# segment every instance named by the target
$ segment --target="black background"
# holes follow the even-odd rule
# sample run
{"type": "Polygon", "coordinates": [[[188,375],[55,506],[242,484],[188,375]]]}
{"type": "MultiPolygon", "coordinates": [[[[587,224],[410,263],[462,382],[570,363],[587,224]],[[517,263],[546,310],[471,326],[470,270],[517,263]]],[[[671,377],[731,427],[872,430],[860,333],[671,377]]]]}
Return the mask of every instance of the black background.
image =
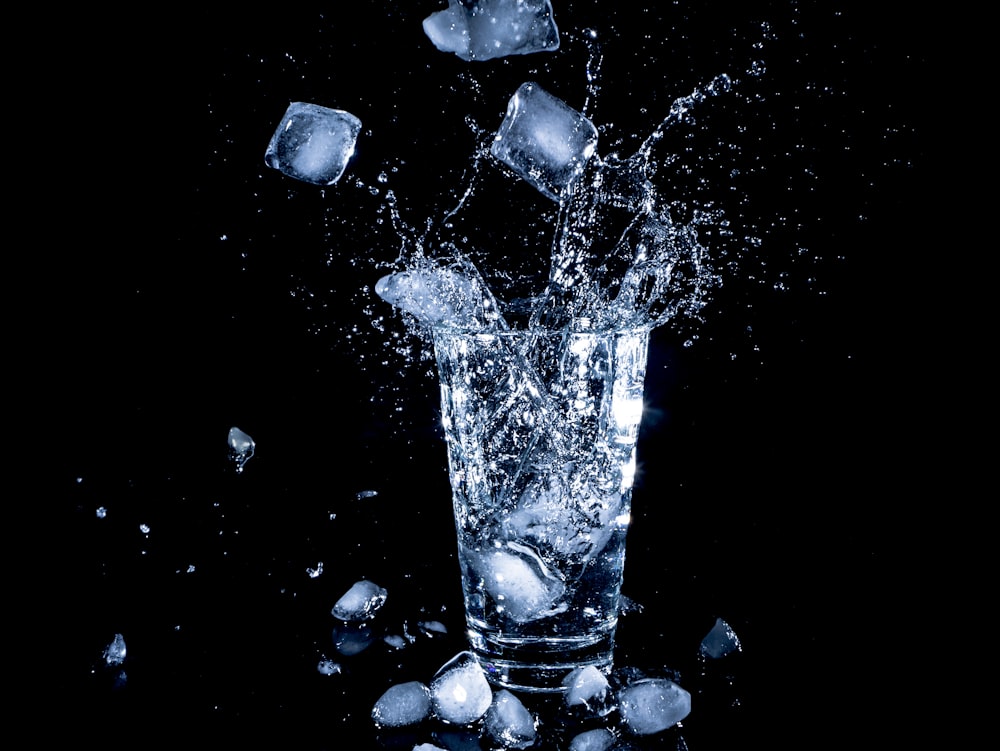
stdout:
{"type": "MultiPolygon", "coordinates": [[[[913,615],[904,599],[922,526],[898,533],[914,487],[931,481],[922,448],[923,417],[912,399],[923,373],[910,316],[923,261],[938,241],[930,199],[931,126],[920,86],[929,63],[924,30],[916,19],[839,3],[770,2],[725,12],[695,3],[604,3],[580,0],[553,7],[564,41],[559,51],[470,64],[432,48],[419,23],[444,4],[358,2],[345,9],[146,10],[126,22],[78,8],[60,19],[62,67],[42,94],[59,92],[57,127],[38,138],[52,145],[51,175],[65,187],[39,230],[34,346],[26,389],[33,431],[23,433],[44,525],[33,568],[46,574],[36,597],[51,629],[43,687],[29,694],[54,712],[42,731],[142,748],[162,738],[278,739],[287,749],[381,748],[367,713],[391,683],[424,679],[463,645],[460,599],[436,383],[418,342],[371,289],[400,246],[383,205],[388,186],[413,225],[452,206],[475,143],[464,117],[493,131],[517,84],[534,79],[578,109],[585,94],[583,28],[597,29],[604,55],[601,94],[592,115],[606,143],[627,151],[666,114],[672,101],[724,71],[741,81],[733,93],[708,102],[694,124],[669,131],[663,149],[680,156],[659,174],[680,201],[715,203],[731,218],[731,236],[706,236],[725,279],[699,320],[655,330],[624,592],[644,609],[623,617],[617,663],[678,670],[695,703],[682,728],[645,741],[641,748],[802,748],[855,732],[843,724],[845,707],[876,736],[890,726],[883,701],[897,675],[885,628],[913,615]],[[357,152],[340,184],[321,190],[264,167],[263,151],[288,102],[298,100],[347,109],[364,122],[357,152]],[[375,629],[418,634],[417,620],[441,620],[450,632],[395,651],[379,640],[359,655],[341,656],[333,646],[331,606],[354,580],[378,580],[390,593],[375,629]],[[743,651],[715,665],[697,661],[697,644],[718,615],[741,637],[743,651]],[[257,440],[257,452],[239,475],[227,457],[226,436],[234,425],[257,440]],[[117,632],[128,642],[124,686],[101,663],[101,652],[117,632]],[[315,668],[322,656],[341,662],[343,673],[324,677],[315,668]],[[767,63],[756,79],[745,74],[753,59],[767,63]]],[[[526,243],[517,220],[545,206],[529,189],[487,165],[486,197],[468,210],[476,242],[499,258],[526,243]]]]}

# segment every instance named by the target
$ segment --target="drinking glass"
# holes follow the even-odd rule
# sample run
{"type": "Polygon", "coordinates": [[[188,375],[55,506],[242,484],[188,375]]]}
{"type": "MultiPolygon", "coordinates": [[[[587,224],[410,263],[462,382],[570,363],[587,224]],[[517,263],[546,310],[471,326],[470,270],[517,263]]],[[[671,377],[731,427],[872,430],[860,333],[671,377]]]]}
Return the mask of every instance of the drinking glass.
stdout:
{"type": "Polygon", "coordinates": [[[465,330],[440,324],[431,330],[439,381],[468,638],[487,676],[496,685],[531,692],[557,692],[572,669],[592,665],[608,675],[612,667],[615,630],[618,620],[648,349],[649,329],[589,330],[584,320],[569,330],[465,330]]]}

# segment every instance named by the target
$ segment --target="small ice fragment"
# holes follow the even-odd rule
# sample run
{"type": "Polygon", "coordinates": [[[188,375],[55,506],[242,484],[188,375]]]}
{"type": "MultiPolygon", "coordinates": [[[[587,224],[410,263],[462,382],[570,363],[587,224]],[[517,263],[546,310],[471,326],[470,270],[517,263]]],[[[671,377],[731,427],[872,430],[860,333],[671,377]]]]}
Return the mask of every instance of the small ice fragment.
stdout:
{"type": "Polygon", "coordinates": [[[431,707],[430,689],[418,680],[393,685],[375,702],[371,714],[377,727],[402,727],[419,723],[429,716],[431,707]]]}
{"type": "Polygon", "coordinates": [[[599,669],[592,665],[576,668],[568,674],[561,684],[567,689],[564,696],[565,702],[568,706],[582,705],[590,709],[597,709],[605,706],[608,698],[609,680],[599,669]]]}
{"type": "Polygon", "coordinates": [[[700,653],[714,659],[718,659],[732,652],[741,650],[741,644],[737,636],[730,626],[721,618],[717,618],[713,627],[705,636],[700,645],[700,653]]]}
{"type": "Polygon", "coordinates": [[[608,751],[615,742],[616,736],[609,730],[605,728],[597,728],[582,732],[573,737],[570,742],[568,751],[608,751]]]}
{"type": "Polygon", "coordinates": [[[477,573],[482,579],[486,590],[506,616],[517,623],[526,623],[566,611],[567,603],[560,601],[565,591],[565,584],[548,570],[544,563],[528,546],[509,542],[508,549],[495,550],[480,557],[477,573]]]}
{"type": "Polygon", "coordinates": [[[691,712],[691,694],[671,680],[658,678],[640,680],[621,690],[618,696],[621,720],[631,733],[638,735],[647,735],[657,733],[678,723],[691,712]]]}
{"type": "Polygon", "coordinates": [[[402,636],[397,634],[388,634],[383,638],[386,644],[396,649],[402,649],[406,647],[408,643],[406,639],[402,636]]]}
{"type": "Polygon", "coordinates": [[[430,685],[433,714],[444,722],[463,725],[477,721],[486,713],[492,703],[493,693],[482,669],[474,655],[467,650],[457,654],[437,671],[430,685]]]}
{"type": "Polygon", "coordinates": [[[317,667],[318,672],[324,675],[329,675],[338,674],[341,672],[341,668],[340,664],[328,659],[321,659],[318,664],[317,667]]]}
{"type": "Polygon", "coordinates": [[[236,427],[232,427],[228,433],[229,456],[230,460],[234,461],[236,465],[236,472],[241,473],[247,461],[253,456],[255,449],[255,442],[248,434],[236,427]]]}
{"type": "Polygon", "coordinates": [[[495,325],[498,317],[491,297],[469,276],[445,268],[425,268],[398,272],[384,276],[376,283],[375,292],[389,303],[413,315],[423,323],[430,325],[445,323],[460,327],[486,328],[495,325]]]}
{"type": "Polygon", "coordinates": [[[97,518],[102,519],[106,518],[107,512],[105,507],[101,506],[96,509],[96,514],[97,518]]]}
{"type": "Polygon", "coordinates": [[[439,621],[418,621],[418,626],[421,630],[429,635],[433,635],[434,633],[441,634],[447,634],[447,629],[445,625],[439,621]]]}
{"type": "Polygon", "coordinates": [[[494,694],[493,700],[485,716],[484,724],[487,732],[505,748],[524,749],[534,742],[537,730],[535,719],[516,695],[505,689],[501,689],[494,694]]]}
{"type": "Polygon", "coordinates": [[[375,497],[378,495],[378,491],[369,489],[370,490],[363,490],[357,493],[356,496],[357,500],[362,500],[375,497]]]}
{"type": "Polygon", "coordinates": [[[315,568],[311,567],[307,567],[306,570],[307,575],[311,578],[316,578],[320,576],[323,572],[323,562],[320,560],[315,568]]]}
{"type": "Polygon", "coordinates": [[[582,174],[587,163],[596,151],[598,136],[596,128],[590,120],[533,82],[526,82],[519,87],[509,101],[505,117],[495,135],[491,148],[492,155],[549,198],[557,202],[569,184],[582,174]]]}
{"type": "Polygon", "coordinates": [[[126,656],[126,645],[122,634],[117,633],[110,644],[104,649],[103,656],[107,665],[112,666],[122,664],[126,656]]]}
{"type": "Polygon", "coordinates": [[[371,619],[387,599],[387,590],[368,580],[360,580],[353,585],[335,604],[331,612],[337,618],[344,621],[353,622],[371,619]]]}
{"type": "Polygon", "coordinates": [[[439,51],[454,53],[464,61],[483,61],[506,56],[557,50],[559,46],[559,33],[554,18],[550,0],[448,0],[448,8],[428,15],[422,25],[425,33],[439,51]]]}
{"type": "Polygon", "coordinates": [[[148,524],[142,523],[141,522],[139,526],[140,532],[141,532],[145,535],[148,535],[151,529],[148,524]]]}
{"type": "Polygon", "coordinates": [[[268,145],[265,154],[265,164],[294,179],[322,186],[332,185],[341,177],[355,150],[356,141],[361,129],[361,121],[351,113],[306,102],[292,102],[287,108],[268,145]]]}
{"type": "Polygon", "coordinates": [[[345,623],[334,628],[332,634],[333,643],[338,652],[345,656],[352,656],[360,653],[369,647],[373,642],[375,637],[370,626],[366,623],[357,624],[345,623]]]}

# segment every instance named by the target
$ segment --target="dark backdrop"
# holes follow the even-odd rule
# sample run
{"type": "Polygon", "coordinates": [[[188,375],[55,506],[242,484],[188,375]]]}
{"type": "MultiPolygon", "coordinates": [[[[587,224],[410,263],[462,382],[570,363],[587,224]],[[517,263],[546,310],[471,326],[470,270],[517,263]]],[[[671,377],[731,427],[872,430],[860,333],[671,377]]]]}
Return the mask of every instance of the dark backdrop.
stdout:
{"type": "MultiPolygon", "coordinates": [[[[470,65],[432,47],[419,22],[444,3],[354,3],[349,7],[142,12],[128,19],[79,8],[60,20],[72,41],[60,44],[52,145],[59,206],[43,219],[36,356],[45,397],[31,400],[34,432],[25,433],[46,530],[37,549],[52,658],[36,698],[54,714],[45,735],[64,731],[141,748],[156,738],[215,730],[235,740],[275,733],[288,748],[379,748],[367,712],[392,682],[424,680],[462,645],[461,604],[435,380],[416,340],[371,289],[400,246],[383,203],[389,187],[414,225],[452,205],[475,142],[465,117],[491,131],[518,83],[535,79],[579,109],[585,91],[583,28],[597,28],[604,56],[596,120],[604,142],[625,150],[663,118],[673,101],[724,71],[741,80],[733,95],[712,100],[692,125],[669,131],[663,150],[678,157],[660,171],[678,201],[719,205],[731,220],[729,231],[706,235],[724,279],[699,320],[659,328],[653,336],[625,591],[643,609],[622,618],[619,663],[677,670],[696,698],[683,730],[650,740],[641,748],[814,748],[819,739],[850,734],[844,711],[877,733],[890,725],[880,702],[896,674],[884,629],[911,614],[900,595],[913,537],[896,533],[923,472],[921,425],[907,394],[919,372],[909,318],[921,261],[935,241],[928,198],[931,132],[919,91],[928,56],[917,21],[837,3],[771,2],[726,12],[694,3],[607,4],[580,0],[553,4],[564,42],[559,51],[470,65]],[[324,189],[292,181],[263,165],[264,149],[287,104],[296,99],[347,109],[364,121],[357,153],[339,185],[324,189]],[[330,607],[360,577],[382,582],[390,596],[375,628],[419,637],[400,652],[379,641],[353,657],[336,652],[330,607]],[[744,650],[719,664],[700,664],[696,644],[718,616],[734,626],[744,650]],[[258,450],[239,475],[227,457],[226,433],[234,425],[253,436],[258,450]],[[126,681],[101,665],[101,651],[118,632],[127,640],[126,681]],[[419,620],[440,620],[450,633],[432,638],[419,632],[419,620]],[[325,677],[315,669],[322,656],[338,661],[343,673],[325,677]]],[[[495,170],[496,205],[475,206],[477,240],[502,260],[537,196],[495,170]]]]}

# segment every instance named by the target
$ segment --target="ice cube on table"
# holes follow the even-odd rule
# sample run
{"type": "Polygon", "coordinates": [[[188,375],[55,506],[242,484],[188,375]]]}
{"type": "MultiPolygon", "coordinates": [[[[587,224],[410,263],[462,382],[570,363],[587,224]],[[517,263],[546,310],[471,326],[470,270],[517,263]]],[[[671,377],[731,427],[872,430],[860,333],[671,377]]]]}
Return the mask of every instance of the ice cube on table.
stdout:
{"type": "Polygon", "coordinates": [[[484,61],[501,57],[556,50],[559,46],[559,33],[554,18],[550,0],[448,0],[448,8],[428,15],[423,22],[424,32],[439,51],[454,53],[464,61],[484,61]]]}
{"type": "Polygon", "coordinates": [[[596,710],[605,707],[609,694],[609,680],[596,666],[589,665],[574,669],[561,683],[565,689],[564,699],[567,706],[573,706],[582,705],[588,708],[596,710]]]}
{"type": "Polygon", "coordinates": [[[493,692],[476,657],[470,651],[463,651],[454,656],[438,670],[430,684],[432,711],[435,716],[444,722],[463,725],[475,722],[484,716],[492,703],[493,692]]]}
{"type": "Polygon", "coordinates": [[[367,620],[373,617],[378,609],[383,605],[387,598],[387,590],[368,580],[360,580],[354,584],[335,604],[331,611],[335,618],[349,622],[354,622],[367,620]]]}
{"type": "Polygon", "coordinates": [[[485,715],[484,724],[486,731],[505,748],[522,749],[534,744],[537,732],[535,719],[517,696],[506,689],[501,689],[494,694],[493,701],[485,715]]]}
{"type": "Polygon", "coordinates": [[[306,102],[292,102],[288,107],[272,136],[265,153],[265,163],[289,177],[312,184],[326,186],[336,183],[342,175],[355,151],[356,142],[361,128],[361,121],[351,113],[306,102]]]}
{"type": "Polygon", "coordinates": [[[634,735],[647,735],[656,733],[673,726],[685,718],[691,711],[691,694],[670,679],[651,678],[636,681],[620,691],[618,696],[620,716],[623,724],[634,735]]]}
{"type": "Polygon", "coordinates": [[[496,133],[490,150],[492,155],[549,198],[558,201],[571,182],[582,174],[587,163],[596,152],[598,133],[592,122],[560,99],[547,92],[534,82],[526,82],[519,87],[509,101],[505,117],[496,133]]]}
{"type": "Polygon", "coordinates": [[[717,618],[715,624],[705,636],[700,645],[700,654],[714,659],[718,659],[730,653],[741,649],[740,641],[731,627],[721,618],[717,618]]]}
{"type": "Polygon", "coordinates": [[[372,710],[372,718],[378,727],[403,727],[420,723],[430,715],[431,707],[431,698],[430,689],[418,680],[392,685],[383,693],[375,703],[372,710]]]}
{"type": "Polygon", "coordinates": [[[607,751],[611,749],[616,740],[616,736],[609,730],[605,728],[596,728],[579,733],[570,740],[569,751],[607,751]]]}

